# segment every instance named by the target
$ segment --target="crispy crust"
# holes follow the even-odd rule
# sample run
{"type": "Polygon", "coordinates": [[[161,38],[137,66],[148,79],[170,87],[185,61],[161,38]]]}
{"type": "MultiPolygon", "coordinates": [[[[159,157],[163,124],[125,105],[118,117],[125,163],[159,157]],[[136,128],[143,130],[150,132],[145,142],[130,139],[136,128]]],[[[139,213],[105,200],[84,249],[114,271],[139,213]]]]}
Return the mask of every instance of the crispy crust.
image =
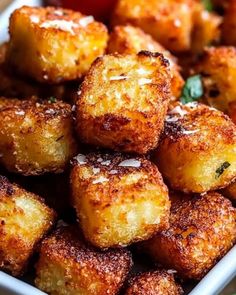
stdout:
{"type": "Polygon", "coordinates": [[[90,246],[84,242],[80,232],[74,227],[64,227],[56,230],[53,234],[43,241],[40,252],[40,258],[37,264],[36,269],[37,276],[35,282],[37,287],[51,294],[80,294],[89,295],[96,294],[100,295],[111,294],[117,294],[123,283],[132,265],[132,260],[131,255],[128,250],[123,249],[117,250],[109,250],[105,252],[101,252],[90,246]]]}
{"type": "Polygon", "coordinates": [[[183,294],[183,291],[180,285],[179,285],[175,282],[174,275],[164,270],[155,270],[157,271],[143,273],[134,277],[130,280],[128,282],[128,286],[126,290],[125,295],[179,295],[183,294]]]}
{"type": "Polygon", "coordinates": [[[229,104],[236,100],[236,89],[234,81],[236,76],[236,49],[233,47],[222,47],[211,47],[206,49],[195,67],[195,73],[200,73],[204,84],[204,101],[211,106],[215,107],[221,111],[228,112],[229,108],[229,104]]]}
{"type": "Polygon", "coordinates": [[[111,19],[112,26],[130,24],[139,27],[168,49],[175,52],[185,51],[190,49],[191,37],[191,33],[193,25],[193,21],[192,21],[195,3],[191,0],[171,0],[167,1],[162,0],[160,1],[152,0],[148,1],[142,0],[118,0],[111,19]]]}
{"type": "Polygon", "coordinates": [[[170,206],[167,189],[157,168],[157,167],[143,157],[123,156],[120,154],[98,154],[78,155],[75,160],[71,175],[72,203],[76,209],[80,224],[86,237],[91,243],[100,248],[119,247],[150,238],[156,232],[168,227],[169,210],[170,206]]]}
{"type": "Polygon", "coordinates": [[[99,58],[94,62],[81,86],[80,93],[77,103],[76,118],[76,126],[79,137],[85,143],[109,148],[116,151],[133,152],[140,154],[144,154],[157,146],[158,138],[163,126],[163,122],[170,96],[170,79],[169,64],[162,54],[142,51],[136,55],[127,55],[111,54],[99,58]]]}
{"type": "Polygon", "coordinates": [[[10,171],[20,173],[26,175],[36,175],[48,172],[62,173],[70,159],[76,152],[76,144],[73,136],[71,106],[60,101],[53,103],[46,101],[42,102],[28,101],[22,101],[14,99],[8,99],[0,98],[0,151],[2,155],[0,162],[10,171]]]}
{"type": "Polygon", "coordinates": [[[193,192],[200,193],[221,188],[226,186],[235,178],[236,172],[236,157],[235,153],[236,143],[236,127],[228,117],[222,113],[205,105],[194,103],[184,105],[177,103],[172,105],[166,119],[164,132],[156,152],[154,152],[154,161],[158,163],[158,166],[163,175],[168,181],[172,188],[186,192],[193,192]],[[231,165],[226,169],[217,174],[218,169],[226,162],[231,165]]]}
{"type": "Polygon", "coordinates": [[[170,228],[157,235],[157,236],[143,244],[145,251],[150,254],[152,258],[160,262],[166,267],[176,269],[179,275],[184,278],[200,280],[234,244],[236,240],[236,210],[232,206],[231,202],[219,194],[211,191],[210,193],[194,197],[188,196],[182,196],[176,199],[172,204],[170,220],[170,228]]]}
{"type": "Polygon", "coordinates": [[[58,83],[64,81],[77,79],[81,77],[86,73],[94,59],[104,53],[108,36],[106,27],[101,23],[95,21],[91,18],[86,17],[80,13],[64,9],[52,7],[43,8],[22,6],[20,9],[15,10],[10,19],[10,28],[9,26],[10,38],[9,47],[7,55],[7,60],[16,71],[23,75],[29,76],[39,82],[54,83],[58,83]]]}
{"type": "Polygon", "coordinates": [[[157,42],[149,35],[143,32],[140,28],[129,25],[125,26],[115,26],[112,31],[109,38],[107,50],[109,54],[110,53],[131,54],[140,52],[142,50],[148,50],[152,52],[159,52],[163,54],[170,62],[170,69],[172,78],[171,81],[171,90],[173,95],[172,99],[175,100],[180,96],[184,81],[180,73],[180,68],[177,63],[177,59],[167,50],[163,46],[157,42]]]}
{"type": "Polygon", "coordinates": [[[42,199],[37,196],[22,189],[16,185],[11,183],[4,177],[0,175],[0,257],[0,268],[9,272],[16,276],[22,275],[26,269],[28,262],[34,251],[37,244],[52,226],[56,216],[53,210],[47,207],[44,203],[42,199]],[[27,210],[30,206],[31,210],[27,210]]]}

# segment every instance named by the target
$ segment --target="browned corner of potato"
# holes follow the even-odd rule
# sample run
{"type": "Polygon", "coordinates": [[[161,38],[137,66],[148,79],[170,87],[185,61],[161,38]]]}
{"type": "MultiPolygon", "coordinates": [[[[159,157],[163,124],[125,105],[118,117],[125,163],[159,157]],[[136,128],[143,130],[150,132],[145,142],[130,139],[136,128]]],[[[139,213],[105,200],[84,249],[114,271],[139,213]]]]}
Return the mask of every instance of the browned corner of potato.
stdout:
{"type": "Polygon", "coordinates": [[[16,276],[23,274],[37,243],[52,226],[55,219],[55,215],[54,211],[46,206],[41,198],[24,190],[16,185],[12,184],[4,177],[0,175],[0,269],[7,271],[16,276]]]}
{"type": "Polygon", "coordinates": [[[177,59],[167,50],[160,44],[156,41],[148,34],[147,34],[139,28],[129,25],[119,26],[115,26],[112,31],[109,38],[107,50],[108,53],[113,53],[128,54],[137,53],[143,50],[147,50],[153,52],[159,52],[163,54],[170,62],[171,79],[171,84],[172,100],[176,100],[181,94],[182,89],[184,81],[180,73],[180,68],[177,63],[177,59]]]}
{"type": "Polygon", "coordinates": [[[162,54],[142,51],[138,54],[124,55],[115,54],[102,56],[94,62],[83,82],[77,104],[76,119],[76,126],[78,135],[84,143],[105,147],[116,151],[133,152],[140,154],[144,154],[156,147],[164,123],[164,119],[171,94],[170,93],[170,77],[169,62],[164,58],[162,54]]]}
{"type": "Polygon", "coordinates": [[[172,270],[157,270],[155,271],[145,272],[135,276],[128,280],[128,286],[125,292],[125,295],[151,295],[156,294],[175,295],[179,295],[183,294],[183,290],[179,284],[175,282],[175,279],[172,270]]]}
{"type": "Polygon", "coordinates": [[[225,115],[219,111],[202,104],[194,103],[189,103],[184,105],[180,103],[172,104],[166,118],[164,132],[157,149],[154,153],[154,160],[158,165],[159,169],[170,185],[174,189],[186,192],[201,193],[226,187],[235,177],[236,173],[236,125],[225,115]]]}
{"type": "Polygon", "coordinates": [[[230,201],[219,194],[214,192],[209,193],[193,197],[189,196],[182,196],[173,201],[171,210],[170,221],[170,228],[158,234],[152,239],[143,243],[143,249],[155,260],[162,263],[166,267],[175,269],[182,278],[200,280],[234,244],[236,240],[236,210],[232,205],[230,201]]]}
{"type": "Polygon", "coordinates": [[[228,112],[230,108],[230,103],[236,102],[236,88],[235,84],[236,70],[236,49],[233,47],[219,46],[221,47],[212,47],[206,48],[202,56],[195,67],[195,72],[201,74],[202,79],[204,86],[204,99],[206,103],[224,112],[228,112]]]}
{"type": "Polygon", "coordinates": [[[93,61],[105,51],[108,36],[106,27],[101,23],[95,21],[91,16],[87,17],[78,12],[65,9],[50,7],[45,8],[41,7],[30,7],[24,6],[14,11],[10,19],[10,24],[9,28],[10,38],[9,46],[7,54],[7,59],[10,65],[19,73],[32,78],[40,82],[53,83],[58,83],[64,81],[77,79],[83,76],[87,71],[93,61]]]}
{"type": "Polygon", "coordinates": [[[119,247],[124,246],[138,241],[147,239],[157,232],[168,227],[169,212],[170,204],[167,189],[157,168],[154,164],[142,157],[124,156],[120,154],[111,155],[107,154],[93,153],[86,155],[79,154],[74,160],[74,164],[71,175],[72,203],[76,209],[80,224],[86,237],[91,243],[100,248],[119,247]]]}
{"type": "Polygon", "coordinates": [[[195,4],[195,1],[191,0],[178,0],[180,1],[164,0],[149,0],[148,2],[144,0],[118,0],[112,16],[111,22],[113,26],[118,25],[132,24],[133,25],[141,28],[168,49],[174,52],[182,52],[190,49],[191,43],[191,35],[193,27],[193,16],[195,4]]]}
{"type": "Polygon", "coordinates": [[[0,152],[1,154],[0,161],[10,172],[14,172],[26,175],[36,175],[48,172],[60,173],[64,171],[69,161],[76,153],[76,143],[73,136],[73,132],[71,108],[68,104],[58,101],[47,101],[41,102],[24,100],[22,101],[15,99],[8,99],[0,98],[0,152]]]}
{"type": "Polygon", "coordinates": [[[131,267],[132,263],[131,255],[127,249],[110,250],[101,252],[92,247],[87,245],[83,240],[79,231],[74,226],[58,228],[54,233],[43,241],[40,251],[40,257],[36,267],[36,278],[35,282],[37,287],[46,292],[52,294],[81,294],[88,295],[97,294],[101,295],[112,294],[118,294],[119,291],[131,267]]]}

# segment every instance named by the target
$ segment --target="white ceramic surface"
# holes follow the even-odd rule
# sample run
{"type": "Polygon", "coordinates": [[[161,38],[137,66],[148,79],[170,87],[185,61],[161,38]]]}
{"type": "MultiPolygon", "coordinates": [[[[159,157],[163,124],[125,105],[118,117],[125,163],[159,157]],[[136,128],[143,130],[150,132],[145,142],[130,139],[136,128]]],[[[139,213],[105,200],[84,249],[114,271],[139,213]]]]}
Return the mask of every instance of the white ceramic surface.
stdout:
{"type": "MultiPolygon", "coordinates": [[[[201,281],[188,295],[215,295],[219,294],[222,290],[230,281],[230,280],[236,276],[236,246],[235,246],[201,281]]],[[[46,293],[42,292],[34,287],[26,283],[8,275],[0,271],[0,295],[45,295],[46,293]]],[[[28,5],[33,6],[40,5],[41,1],[39,0],[15,0],[13,4],[4,11],[4,13],[0,14],[0,43],[5,41],[8,39],[8,35],[7,30],[9,18],[10,13],[15,9],[23,5],[28,5]]]]}
{"type": "Polygon", "coordinates": [[[43,292],[34,287],[11,276],[6,274],[6,273],[0,271],[0,295],[45,295],[47,294],[43,292]]]}
{"type": "Polygon", "coordinates": [[[15,0],[4,12],[0,14],[0,44],[8,39],[8,29],[9,17],[11,13],[11,12],[20,7],[23,5],[34,6],[40,5],[41,4],[41,0],[15,0]]]}

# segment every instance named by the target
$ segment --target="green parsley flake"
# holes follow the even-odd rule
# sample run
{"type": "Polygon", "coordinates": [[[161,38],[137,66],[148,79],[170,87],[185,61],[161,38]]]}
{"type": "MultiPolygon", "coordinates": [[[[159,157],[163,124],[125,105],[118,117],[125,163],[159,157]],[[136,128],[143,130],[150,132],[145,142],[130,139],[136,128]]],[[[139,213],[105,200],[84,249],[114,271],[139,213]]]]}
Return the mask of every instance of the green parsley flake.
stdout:
{"type": "Polygon", "coordinates": [[[55,103],[57,100],[55,97],[51,96],[48,100],[49,103],[55,103]]]}
{"type": "Polygon", "coordinates": [[[216,176],[215,177],[216,179],[220,177],[223,173],[231,164],[230,163],[226,161],[226,162],[223,163],[216,171],[216,176]]]}
{"type": "Polygon", "coordinates": [[[210,12],[213,11],[213,5],[211,0],[202,0],[202,2],[206,10],[210,12]]]}
{"type": "Polygon", "coordinates": [[[199,100],[202,97],[203,93],[203,86],[202,82],[201,77],[200,75],[194,75],[196,76],[189,77],[186,81],[186,82],[182,91],[182,94],[180,99],[183,104],[187,104],[187,103],[199,100]]]}

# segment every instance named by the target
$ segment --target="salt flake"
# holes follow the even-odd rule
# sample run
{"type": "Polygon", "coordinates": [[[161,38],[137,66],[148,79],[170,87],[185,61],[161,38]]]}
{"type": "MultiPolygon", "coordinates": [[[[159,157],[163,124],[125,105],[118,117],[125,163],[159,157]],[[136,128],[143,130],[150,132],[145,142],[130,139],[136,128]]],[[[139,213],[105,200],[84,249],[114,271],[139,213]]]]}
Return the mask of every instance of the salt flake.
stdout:
{"type": "Polygon", "coordinates": [[[100,177],[94,180],[93,183],[94,184],[102,183],[105,182],[109,181],[109,179],[105,177],[101,176],[100,177]]]}
{"type": "Polygon", "coordinates": [[[139,160],[133,159],[127,159],[129,160],[125,160],[118,164],[120,165],[117,166],[124,167],[133,167],[137,168],[141,166],[141,162],[139,160]]]}
{"type": "Polygon", "coordinates": [[[87,163],[87,159],[85,155],[81,154],[79,154],[74,158],[79,164],[83,165],[81,164],[86,164],[87,163]]]}

